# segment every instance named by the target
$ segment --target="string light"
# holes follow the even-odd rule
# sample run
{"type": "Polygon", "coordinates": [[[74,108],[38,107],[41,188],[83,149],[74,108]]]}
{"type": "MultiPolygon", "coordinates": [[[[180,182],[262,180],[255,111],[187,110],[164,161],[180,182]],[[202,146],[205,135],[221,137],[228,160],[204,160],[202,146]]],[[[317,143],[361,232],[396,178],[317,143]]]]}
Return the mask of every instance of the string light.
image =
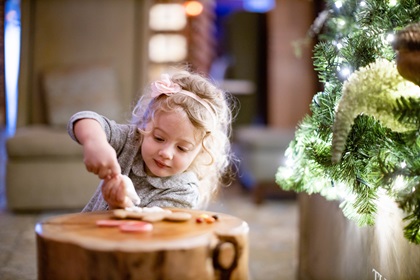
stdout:
{"type": "Polygon", "coordinates": [[[343,27],[346,25],[346,21],[343,19],[338,19],[337,22],[338,26],[343,27]]]}
{"type": "Polygon", "coordinates": [[[393,34],[389,34],[386,36],[386,40],[388,43],[392,43],[395,39],[395,35],[393,34]]]}
{"type": "Polygon", "coordinates": [[[335,3],[335,7],[338,9],[340,9],[341,8],[343,4],[342,1],[336,1],[335,3]]]}
{"type": "MultiPolygon", "coordinates": [[[[396,176],[394,181],[393,188],[396,191],[400,191],[404,189],[406,185],[406,183],[404,179],[404,176],[400,175],[396,176]]],[[[400,163],[400,166],[403,170],[407,165],[405,161],[404,161],[400,163]]]]}
{"type": "Polygon", "coordinates": [[[400,191],[404,189],[405,185],[405,181],[403,176],[400,175],[396,177],[394,182],[393,189],[397,191],[400,191]]]}
{"type": "Polygon", "coordinates": [[[347,67],[340,68],[342,67],[338,67],[339,72],[341,77],[346,78],[351,74],[351,70],[350,68],[346,66],[347,67]]]}
{"type": "Polygon", "coordinates": [[[343,45],[341,42],[333,41],[333,44],[338,48],[336,49],[340,49],[344,46],[343,45]]]}
{"type": "Polygon", "coordinates": [[[392,7],[396,6],[398,1],[396,0],[390,0],[389,2],[389,6],[392,7]]]}

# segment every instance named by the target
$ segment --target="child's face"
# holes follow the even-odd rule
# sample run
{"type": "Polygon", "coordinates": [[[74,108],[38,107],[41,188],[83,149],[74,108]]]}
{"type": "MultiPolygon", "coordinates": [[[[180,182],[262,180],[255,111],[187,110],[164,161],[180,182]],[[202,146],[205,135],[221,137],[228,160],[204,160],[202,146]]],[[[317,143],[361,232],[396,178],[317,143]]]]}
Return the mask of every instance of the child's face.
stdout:
{"type": "Polygon", "coordinates": [[[197,131],[184,112],[173,112],[169,113],[160,111],[155,115],[154,122],[149,122],[146,127],[146,131],[151,132],[144,135],[144,137],[141,149],[143,159],[145,163],[146,173],[151,176],[164,177],[170,176],[184,172],[191,164],[201,150],[201,140],[197,131]]]}

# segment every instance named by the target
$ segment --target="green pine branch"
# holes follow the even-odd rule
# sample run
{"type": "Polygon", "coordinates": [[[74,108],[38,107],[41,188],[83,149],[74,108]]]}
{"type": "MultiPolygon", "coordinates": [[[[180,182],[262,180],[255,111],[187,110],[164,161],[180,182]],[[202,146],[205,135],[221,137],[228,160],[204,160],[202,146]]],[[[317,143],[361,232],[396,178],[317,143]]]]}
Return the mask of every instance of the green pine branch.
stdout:
{"type": "Polygon", "coordinates": [[[402,123],[409,123],[416,126],[420,129],[420,97],[418,98],[408,97],[409,98],[403,97],[401,97],[396,100],[396,104],[394,105],[393,112],[397,120],[402,123]]]}
{"type": "Polygon", "coordinates": [[[310,106],[311,113],[300,122],[295,133],[295,138],[285,153],[292,165],[279,167],[275,180],[283,189],[309,193],[318,193],[327,198],[341,201],[340,206],[346,216],[361,225],[374,225],[379,196],[386,194],[395,201],[406,214],[404,235],[410,241],[420,245],[420,96],[405,96],[403,91],[400,96],[393,97],[393,91],[401,88],[389,86],[389,94],[381,94],[380,86],[378,93],[382,98],[377,97],[359,85],[360,95],[350,103],[357,107],[348,107],[355,112],[347,133],[342,140],[343,146],[341,161],[337,164],[332,164],[331,157],[333,149],[333,127],[336,121],[336,111],[343,95],[343,86],[348,77],[340,72],[347,67],[352,73],[381,59],[393,61],[396,55],[388,41],[388,36],[412,23],[420,21],[420,3],[416,0],[400,0],[395,6],[391,6],[389,1],[379,0],[367,0],[363,1],[351,0],[342,1],[343,6],[339,8],[335,6],[335,1],[329,0],[326,4],[327,20],[315,29],[319,30],[317,37],[318,41],[313,50],[313,64],[320,81],[324,86],[323,91],[316,94],[310,106]],[[360,110],[360,106],[369,110],[360,110]],[[371,97],[365,98],[370,93],[371,97]]]}

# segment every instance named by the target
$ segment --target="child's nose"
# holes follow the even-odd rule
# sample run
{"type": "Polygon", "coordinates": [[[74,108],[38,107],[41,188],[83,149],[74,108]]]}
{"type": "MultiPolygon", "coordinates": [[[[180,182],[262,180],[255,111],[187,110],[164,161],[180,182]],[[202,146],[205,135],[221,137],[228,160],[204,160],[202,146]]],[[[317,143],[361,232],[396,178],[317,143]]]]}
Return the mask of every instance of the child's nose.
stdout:
{"type": "Polygon", "coordinates": [[[167,146],[163,147],[163,148],[159,150],[159,154],[162,158],[167,159],[172,159],[173,157],[173,152],[171,147],[167,146]]]}

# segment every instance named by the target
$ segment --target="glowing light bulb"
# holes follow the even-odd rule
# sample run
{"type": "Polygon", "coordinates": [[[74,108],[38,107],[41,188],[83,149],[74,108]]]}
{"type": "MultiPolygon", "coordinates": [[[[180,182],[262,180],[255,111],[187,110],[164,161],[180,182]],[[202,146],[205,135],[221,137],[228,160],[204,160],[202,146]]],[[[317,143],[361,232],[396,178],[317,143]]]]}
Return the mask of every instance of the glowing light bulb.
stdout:
{"type": "Polygon", "coordinates": [[[389,6],[392,7],[396,5],[397,5],[397,0],[390,0],[389,2],[389,6]]]}
{"type": "Polygon", "coordinates": [[[338,18],[337,23],[339,27],[344,27],[346,25],[346,21],[343,19],[339,19],[338,18]]]}
{"type": "Polygon", "coordinates": [[[386,40],[388,43],[392,43],[395,39],[395,35],[393,34],[389,34],[386,36],[386,40]]]}
{"type": "Polygon", "coordinates": [[[335,4],[336,8],[339,9],[341,8],[343,4],[342,1],[336,1],[335,4]]]}
{"type": "Polygon", "coordinates": [[[344,77],[342,78],[347,78],[351,73],[351,72],[350,68],[346,67],[343,68],[339,70],[340,76],[344,77]]]}
{"type": "Polygon", "coordinates": [[[393,189],[397,191],[400,191],[404,189],[405,185],[404,177],[400,175],[396,177],[394,182],[393,189]]]}
{"type": "Polygon", "coordinates": [[[198,1],[188,1],[184,3],[184,5],[185,11],[188,16],[197,16],[201,14],[203,10],[203,5],[198,1]]]}

